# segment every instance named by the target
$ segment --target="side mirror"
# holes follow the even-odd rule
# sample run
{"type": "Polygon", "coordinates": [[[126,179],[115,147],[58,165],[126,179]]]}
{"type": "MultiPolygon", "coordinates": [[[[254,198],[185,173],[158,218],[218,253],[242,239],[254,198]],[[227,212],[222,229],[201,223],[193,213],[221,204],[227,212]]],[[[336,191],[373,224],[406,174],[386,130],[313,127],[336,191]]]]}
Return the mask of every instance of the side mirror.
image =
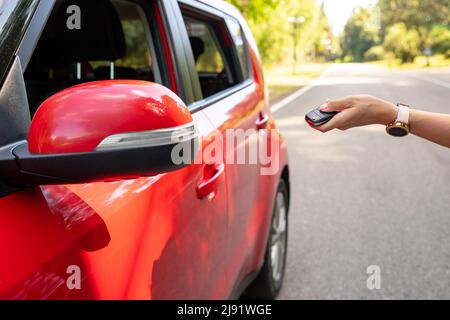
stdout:
{"type": "MultiPolygon", "coordinates": [[[[98,181],[106,181],[154,175],[179,169],[187,165],[173,160],[172,152],[174,147],[184,143],[183,149],[196,150],[198,141],[196,128],[189,110],[177,95],[161,85],[144,81],[113,80],[84,83],[64,90],[50,97],[41,104],[31,123],[28,141],[21,141],[0,149],[0,179],[10,185],[19,186],[34,185],[80,183],[98,181]]],[[[196,152],[190,152],[192,161],[196,152]]]]}

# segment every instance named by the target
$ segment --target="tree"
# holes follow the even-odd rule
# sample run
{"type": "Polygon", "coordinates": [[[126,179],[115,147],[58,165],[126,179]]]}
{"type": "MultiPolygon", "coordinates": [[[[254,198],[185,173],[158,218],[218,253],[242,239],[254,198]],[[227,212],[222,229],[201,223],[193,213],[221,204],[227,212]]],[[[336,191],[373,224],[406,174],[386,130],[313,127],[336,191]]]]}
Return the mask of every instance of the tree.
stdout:
{"type": "Polygon", "coordinates": [[[431,48],[433,52],[438,53],[443,53],[448,57],[450,53],[450,28],[447,27],[442,25],[437,25],[431,30],[430,35],[431,48]]]}
{"type": "Polygon", "coordinates": [[[329,26],[328,21],[323,11],[317,0],[227,0],[241,11],[248,22],[260,51],[263,61],[267,65],[276,64],[283,62],[290,61],[292,56],[294,31],[293,33],[293,24],[288,21],[288,17],[295,16],[300,17],[304,17],[304,23],[298,24],[298,29],[296,42],[298,46],[297,50],[303,58],[320,55],[323,56],[326,49],[322,44],[322,40],[326,37],[329,37],[329,26]]]}
{"type": "Polygon", "coordinates": [[[431,32],[436,25],[440,25],[448,28],[450,13],[450,0],[379,0],[378,4],[381,14],[382,30],[385,35],[389,27],[397,23],[404,23],[407,30],[414,30],[419,34],[418,43],[418,47],[420,51],[422,51],[431,45],[431,32]]]}
{"type": "Polygon", "coordinates": [[[420,51],[418,47],[420,37],[418,31],[414,29],[408,30],[404,23],[397,23],[392,26],[388,28],[384,43],[384,47],[389,51],[393,52],[395,56],[400,58],[403,63],[408,62],[412,62],[416,56],[420,54],[420,51]]]}
{"type": "Polygon", "coordinates": [[[386,54],[384,47],[382,45],[378,45],[371,48],[367,51],[365,52],[364,56],[364,60],[367,61],[373,61],[382,60],[385,58],[386,54]]]}
{"type": "Polygon", "coordinates": [[[371,48],[377,44],[379,40],[377,27],[373,20],[374,14],[374,9],[370,7],[366,8],[359,7],[354,9],[353,13],[349,20],[345,26],[343,35],[341,39],[341,44],[343,57],[349,56],[352,61],[363,61],[365,53],[371,48]]]}
{"type": "Polygon", "coordinates": [[[280,12],[283,6],[282,4],[283,0],[227,0],[239,9],[245,17],[251,28],[263,60],[267,64],[272,64],[282,59],[286,54],[283,49],[283,47],[287,46],[289,41],[289,29],[283,22],[287,17],[281,17],[280,12]]]}

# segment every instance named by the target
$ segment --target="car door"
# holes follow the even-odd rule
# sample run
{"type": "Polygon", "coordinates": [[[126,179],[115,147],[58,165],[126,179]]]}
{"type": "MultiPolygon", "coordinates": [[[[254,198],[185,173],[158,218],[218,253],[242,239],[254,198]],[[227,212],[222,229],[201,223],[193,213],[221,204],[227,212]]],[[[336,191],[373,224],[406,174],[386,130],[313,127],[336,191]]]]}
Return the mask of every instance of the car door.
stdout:
{"type": "MultiPolygon", "coordinates": [[[[0,183],[0,297],[14,299],[69,299],[73,298],[94,299],[199,299],[228,297],[232,284],[226,274],[227,230],[227,195],[225,171],[221,163],[207,164],[199,162],[175,172],[129,180],[71,185],[39,186],[23,189],[13,189],[0,183]]],[[[180,69],[183,63],[184,53],[176,52],[177,37],[169,18],[172,9],[162,2],[114,1],[102,1],[105,6],[117,10],[117,5],[124,10],[117,12],[126,38],[129,31],[133,39],[125,39],[127,44],[147,44],[147,56],[124,57],[106,65],[122,75],[137,74],[165,84],[188,100],[188,91],[180,80],[180,69]],[[150,69],[145,67],[146,60],[154,63],[150,69]],[[127,25],[127,19],[137,19],[127,25]],[[145,38],[136,38],[141,33],[145,38]]],[[[33,102],[39,101],[39,97],[30,95],[55,84],[41,75],[50,74],[38,68],[53,63],[47,56],[40,56],[37,64],[33,62],[37,50],[44,47],[43,52],[48,55],[53,50],[49,37],[52,33],[45,29],[24,76],[19,79],[27,85],[31,112],[33,102]]],[[[105,70],[102,63],[73,60],[78,82],[93,80],[105,70]]],[[[201,110],[193,114],[203,148],[207,148],[216,130],[201,110]]],[[[82,13],[98,17],[90,21],[106,19],[106,13],[81,7],[82,13]]],[[[33,47],[35,30],[26,32],[23,44],[33,47]]],[[[66,14],[67,1],[57,1],[53,10],[66,14]]],[[[22,118],[26,119],[28,110],[16,106],[17,112],[24,112],[22,118]]],[[[8,120],[4,116],[1,120],[0,132],[8,120]]],[[[3,85],[0,93],[5,93],[11,87],[3,85]]],[[[27,54],[20,55],[26,61],[27,54]]],[[[142,52],[138,49],[127,52],[142,52]]],[[[59,20],[50,18],[50,22],[59,20]]]]}
{"type": "Polygon", "coordinates": [[[267,128],[269,118],[264,109],[264,92],[262,84],[255,80],[249,59],[248,49],[239,24],[234,18],[204,3],[187,0],[183,0],[178,2],[185,25],[185,40],[190,44],[192,72],[192,83],[199,85],[195,103],[191,105],[191,109],[201,109],[220,133],[226,166],[229,213],[228,225],[230,234],[228,245],[230,259],[228,263],[229,276],[236,284],[255,268],[253,258],[259,255],[254,250],[257,245],[261,254],[265,244],[257,241],[266,237],[266,230],[257,228],[265,225],[268,216],[267,205],[271,200],[260,204],[264,192],[260,193],[261,186],[260,163],[257,157],[261,131],[267,128]]]}

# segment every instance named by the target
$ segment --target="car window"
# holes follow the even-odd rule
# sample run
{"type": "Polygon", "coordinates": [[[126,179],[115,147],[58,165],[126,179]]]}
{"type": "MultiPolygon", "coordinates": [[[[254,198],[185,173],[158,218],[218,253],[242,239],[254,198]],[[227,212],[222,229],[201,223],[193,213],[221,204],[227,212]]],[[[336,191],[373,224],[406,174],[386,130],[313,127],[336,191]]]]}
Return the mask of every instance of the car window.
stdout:
{"type": "Polygon", "coordinates": [[[211,17],[204,17],[200,14],[192,14],[190,11],[186,11],[182,8],[183,17],[186,28],[188,34],[196,69],[198,76],[203,98],[207,98],[219,93],[241,82],[238,71],[240,67],[234,54],[234,46],[227,28],[224,22],[220,19],[211,19],[211,17]]]}
{"type": "Polygon", "coordinates": [[[25,73],[25,79],[31,114],[33,114],[39,105],[49,96],[63,89],[83,82],[113,79],[130,79],[160,82],[160,76],[155,62],[155,58],[148,21],[142,8],[135,2],[123,0],[104,0],[79,2],[81,16],[79,26],[71,20],[72,25],[68,23],[70,16],[67,12],[71,1],[63,0],[58,0],[55,5],[48,22],[35,50],[25,73]]]}
{"type": "Polygon", "coordinates": [[[214,73],[218,74],[224,71],[224,59],[220,51],[217,38],[215,38],[215,35],[211,25],[205,22],[193,18],[185,17],[184,19],[193,51],[197,72],[202,73],[214,73]]]}
{"type": "MultiPolygon", "coordinates": [[[[148,29],[144,12],[138,5],[126,1],[116,0],[112,2],[119,16],[125,40],[126,48],[125,55],[115,61],[115,68],[119,70],[114,76],[114,78],[127,78],[149,80],[154,80],[154,76],[152,72],[153,62],[149,41],[150,37],[150,33],[148,29]],[[134,74],[127,74],[122,72],[125,70],[131,72],[135,71],[134,74]]],[[[90,61],[91,66],[95,69],[102,67],[110,68],[109,61],[90,61]]]]}
{"type": "Polygon", "coordinates": [[[250,74],[249,71],[249,67],[247,51],[246,44],[243,35],[241,27],[239,23],[233,19],[227,19],[227,25],[233,40],[237,53],[240,64],[243,80],[248,79],[250,74]]]}

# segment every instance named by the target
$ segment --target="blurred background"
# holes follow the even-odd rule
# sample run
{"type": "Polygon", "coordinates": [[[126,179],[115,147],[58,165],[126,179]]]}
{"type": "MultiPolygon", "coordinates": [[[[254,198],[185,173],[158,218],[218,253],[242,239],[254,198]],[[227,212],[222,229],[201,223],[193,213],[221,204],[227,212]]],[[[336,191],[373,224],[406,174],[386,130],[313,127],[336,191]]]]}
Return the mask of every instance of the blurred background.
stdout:
{"type": "Polygon", "coordinates": [[[323,71],[328,62],[364,62],[381,65],[391,68],[424,68],[430,66],[441,67],[450,65],[450,0],[227,0],[239,8],[249,23],[258,44],[266,70],[272,101],[278,100],[291,91],[300,87],[323,71]]]}
{"type": "Polygon", "coordinates": [[[344,132],[337,130],[323,134],[305,124],[304,115],[327,100],[357,94],[371,94],[392,102],[409,104],[414,108],[440,113],[450,113],[450,50],[450,0],[228,0],[243,12],[255,35],[264,63],[266,80],[269,86],[272,110],[278,126],[288,145],[292,188],[290,205],[287,271],[280,299],[450,299],[450,150],[412,136],[400,139],[387,136],[383,125],[357,128],[344,132]],[[381,269],[381,290],[371,290],[367,285],[368,271],[372,265],[381,269]]]}

